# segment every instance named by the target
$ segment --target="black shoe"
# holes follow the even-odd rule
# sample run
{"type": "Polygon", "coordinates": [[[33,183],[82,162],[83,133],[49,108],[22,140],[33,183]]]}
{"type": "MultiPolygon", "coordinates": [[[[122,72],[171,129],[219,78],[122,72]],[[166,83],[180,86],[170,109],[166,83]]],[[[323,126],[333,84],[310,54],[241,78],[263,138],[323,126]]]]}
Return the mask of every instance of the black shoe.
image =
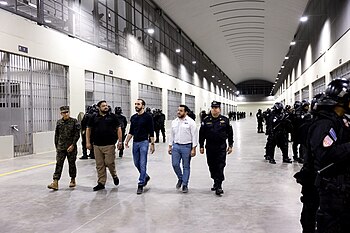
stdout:
{"type": "Polygon", "coordinates": [[[165,137],[164,139],[163,137],[163,143],[167,142],[166,141],[165,137]]]}
{"type": "Polygon", "coordinates": [[[155,143],[159,143],[159,139],[157,139],[156,138],[155,143]]]}
{"type": "Polygon", "coordinates": [[[220,196],[220,195],[224,193],[223,189],[219,187],[215,190],[215,194],[220,196]]]}
{"type": "Polygon", "coordinates": [[[137,192],[138,196],[139,195],[143,193],[143,185],[138,185],[137,192]]]}
{"type": "Polygon", "coordinates": [[[264,155],[265,160],[271,160],[270,156],[264,155]]]}
{"type": "Polygon", "coordinates": [[[303,164],[304,163],[304,159],[300,158],[297,160],[298,163],[303,164]]]}
{"type": "Polygon", "coordinates": [[[276,161],[274,159],[270,159],[269,162],[269,163],[274,164],[276,164],[276,161]]]}
{"type": "Polygon", "coordinates": [[[150,179],[150,176],[147,176],[145,180],[145,182],[143,186],[147,186],[148,183],[150,179]]]}
{"type": "Polygon", "coordinates": [[[96,185],[93,189],[93,191],[97,191],[100,190],[105,189],[105,187],[102,183],[98,183],[97,186],[96,185]]]}
{"type": "Polygon", "coordinates": [[[83,155],[83,156],[78,159],[88,159],[88,156],[87,155],[83,155]]]}
{"type": "Polygon", "coordinates": [[[187,185],[183,185],[182,188],[182,192],[184,193],[188,193],[188,186],[187,185]]]}
{"type": "Polygon", "coordinates": [[[213,184],[213,188],[212,186],[211,191],[216,191],[217,187],[217,184],[213,184]]]}
{"type": "Polygon", "coordinates": [[[119,178],[117,176],[113,178],[114,183],[117,187],[119,184],[119,178]]]}
{"type": "Polygon", "coordinates": [[[289,158],[285,158],[284,160],[283,158],[283,163],[292,163],[291,159],[289,158]]]}
{"type": "Polygon", "coordinates": [[[123,157],[123,151],[119,151],[119,156],[120,158],[123,157]]]}
{"type": "Polygon", "coordinates": [[[90,156],[90,159],[95,159],[95,156],[90,156]]]}
{"type": "Polygon", "coordinates": [[[176,185],[176,189],[180,189],[182,185],[182,180],[178,180],[177,184],[176,185]]]}

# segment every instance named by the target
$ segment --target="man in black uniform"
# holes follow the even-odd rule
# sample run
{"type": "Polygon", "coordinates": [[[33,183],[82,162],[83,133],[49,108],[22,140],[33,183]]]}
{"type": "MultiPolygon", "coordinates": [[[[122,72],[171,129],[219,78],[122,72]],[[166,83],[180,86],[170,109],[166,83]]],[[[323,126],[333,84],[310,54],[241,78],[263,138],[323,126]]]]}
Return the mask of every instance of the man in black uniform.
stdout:
{"type": "Polygon", "coordinates": [[[71,181],[69,185],[71,188],[76,186],[76,179],[75,181],[77,171],[76,166],[77,148],[76,144],[80,136],[80,126],[77,120],[70,117],[69,112],[69,106],[61,106],[60,110],[62,118],[57,121],[55,132],[55,145],[57,154],[56,157],[56,166],[55,171],[53,177],[53,182],[47,186],[49,189],[58,190],[58,182],[61,177],[61,174],[66,156],[69,164],[69,174],[71,178],[71,181]]]}
{"type": "Polygon", "coordinates": [[[93,150],[93,140],[94,139],[90,138],[91,145],[92,143],[92,148],[90,151],[90,152],[89,156],[87,155],[86,140],[86,130],[89,120],[95,112],[94,107],[95,106],[88,106],[87,109],[86,113],[85,113],[83,118],[81,122],[81,127],[82,145],[82,150],[83,156],[79,158],[82,159],[88,159],[88,157],[92,158],[90,159],[95,159],[94,153],[93,150]]]}
{"type": "Polygon", "coordinates": [[[119,122],[121,127],[122,133],[122,146],[120,150],[119,151],[119,157],[123,157],[124,143],[126,136],[125,131],[126,133],[127,121],[126,117],[122,115],[123,112],[121,107],[115,107],[115,114],[118,119],[119,122]]]}
{"type": "Polygon", "coordinates": [[[258,126],[258,133],[264,133],[263,130],[263,125],[264,117],[261,109],[258,109],[258,111],[256,115],[258,126]]]}
{"type": "Polygon", "coordinates": [[[309,142],[311,152],[315,159],[315,168],[318,172],[317,173],[316,183],[318,187],[320,200],[320,205],[317,214],[317,233],[333,232],[340,233],[346,233],[350,232],[350,156],[349,129],[349,123],[345,117],[345,113],[350,113],[349,104],[350,106],[350,84],[348,80],[344,79],[334,79],[328,86],[325,92],[325,96],[319,101],[318,106],[322,106],[326,110],[321,110],[316,121],[310,126],[309,133],[309,142]]]}
{"type": "Polygon", "coordinates": [[[211,190],[215,192],[217,196],[223,194],[222,183],[224,180],[224,168],[226,164],[226,153],[228,154],[232,153],[233,142],[233,130],[228,118],[220,114],[221,110],[220,107],[221,103],[217,101],[213,101],[211,104],[211,110],[210,115],[204,118],[200,128],[199,135],[200,153],[204,155],[204,143],[206,139],[207,161],[211,177],[214,181],[214,184],[211,190]],[[228,138],[228,148],[226,141],[228,138]]]}

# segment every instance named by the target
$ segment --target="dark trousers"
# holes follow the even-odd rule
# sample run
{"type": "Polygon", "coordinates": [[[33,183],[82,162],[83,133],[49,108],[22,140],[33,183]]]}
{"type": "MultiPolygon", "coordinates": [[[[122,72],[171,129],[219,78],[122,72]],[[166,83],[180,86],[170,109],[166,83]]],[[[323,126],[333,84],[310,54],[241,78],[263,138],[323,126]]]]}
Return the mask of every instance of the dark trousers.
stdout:
{"type": "Polygon", "coordinates": [[[263,133],[263,123],[262,122],[258,122],[258,133],[263,133]]]}
{"type": "MultiPolygon", "coordinates": [[[[88,157],[87,153],[86,142],[86,134],[84,133],[80,134],[82,135],[82,153],[84,157],[88,157]]],[[[91,148],[89,156],[92,158],[96,157],[94,155],[94,150],[92,146],[92,150],[91,148]]],[[[90,140],[91,142],[91,139],[90,140]]]]}
{"type": "Polygon", "coordinates": [[[316,223],[316,216],[317,210],[319,206],[319,195],[317,189],[312,182],[308,184],[302,186],[302,191],[303,197],[302,195],[301,200],[303,204],[300,221],[303,229],[303,233],[315,233],[316,223]]]}
{"type": "Polygon", "coordinates": [[[276,145],[277,146],[281,149],[282,153],[283,159],[288,159],[288,143],[287,134],[271,134],[267,136],[266,151],[266,157],[267,155],[270,159],[274,159],[275,149],[276,145]]]}
{"type": "Polygon", "coordinates": [[[350,190],[342,190],[336,187],[336,184],[326,184],[325,186],[320,188],[319,194],[320,200],[320,207],[317,213],[317,233],[350,233],[350,190]]]}
{"type": "Polygon", "coordinates": [[[126,138],[127,135],[125,133],[125,129],[126,128],[122,129],[122,147],[119,151],[119,155],[123,155],[124,147],[124,142],[126,138]]]}
{"type": "Polygon", "coordinates": [[[206,145],[207,164],[208,164],[209,169],[211,177],[214,181],[214,184],[217,185],[221,186],[221,185],[225,178],[224,175],[224,169],[226,165],[226,151],[227,147],[226,142],[221,144],[215,145],[206,145]]]}
{"type": "Polygon", "coordinates": [[[56,158],[56,166],[55,171],[53,177],[53,179],[58,180],[62,177],[61,176],[64,164],[64,163],[66,156],[68,161],[69,167],[69,174],[71,178],[75,178],[77,173],[76,162],[77,152],[76,145],[73,151],[69,153],[66,151],[57,151],[56,158]]]}
{"type": "Polygon", "coordinates": [[[162,135],[163,141],[165,141],[165,128],[163,125],[163,127],[155,129],[156,137],[156,141],[159,141],[159,131],[161,131],[162,135]]]}

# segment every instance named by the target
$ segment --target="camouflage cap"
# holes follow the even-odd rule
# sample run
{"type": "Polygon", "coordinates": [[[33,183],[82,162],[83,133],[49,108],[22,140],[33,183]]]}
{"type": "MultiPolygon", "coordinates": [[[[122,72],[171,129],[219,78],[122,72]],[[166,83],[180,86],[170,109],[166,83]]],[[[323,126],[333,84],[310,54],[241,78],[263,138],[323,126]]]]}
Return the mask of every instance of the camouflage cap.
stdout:
{"type": "Polygon", "coordinates": [[[61,114],[63,112],[69,112],[69,106],[61,106],[60,109],[61,114]]]}
{"type": "Polygon", "coordinates": [[[213,101],[211,104],[211,107],[220,107],[221,106],[221,102],[217,101],[213,101]]]}

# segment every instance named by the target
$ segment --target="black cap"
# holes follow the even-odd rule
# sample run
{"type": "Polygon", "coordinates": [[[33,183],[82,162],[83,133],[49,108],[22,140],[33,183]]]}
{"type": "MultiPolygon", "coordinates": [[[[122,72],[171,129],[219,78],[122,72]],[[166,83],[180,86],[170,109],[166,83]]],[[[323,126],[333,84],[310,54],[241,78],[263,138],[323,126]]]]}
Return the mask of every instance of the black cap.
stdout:
{"type": "Polygon", "coordinates": [[[211,107],[220,107],[221,106],[221,102],[215,101],[214,101],[211,103],[211,107]]]}
{"type": "Polygon", "coordinates": [[[60,108],[60,112],[69,112],[69,106],[61,106],[60,108]]]}

